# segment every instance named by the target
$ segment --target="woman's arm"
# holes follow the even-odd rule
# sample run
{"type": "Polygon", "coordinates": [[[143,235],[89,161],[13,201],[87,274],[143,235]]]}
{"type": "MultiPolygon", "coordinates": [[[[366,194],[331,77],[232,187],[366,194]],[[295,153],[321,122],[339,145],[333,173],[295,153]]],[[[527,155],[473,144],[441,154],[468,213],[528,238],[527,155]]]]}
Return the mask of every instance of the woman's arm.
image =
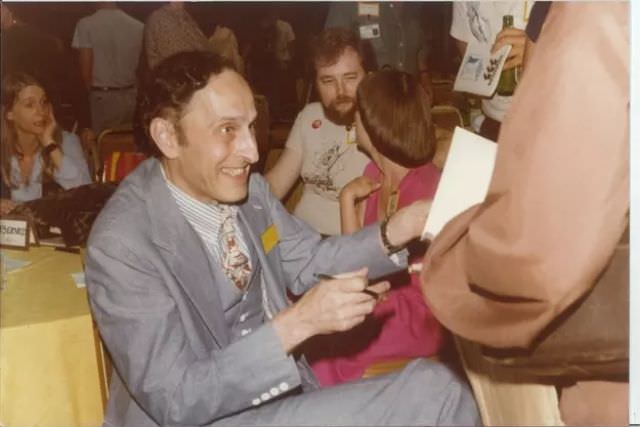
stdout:
{"type": "Polygon", "coordinates": [[[294,185],[300,175],[303,161],[303,155],[302,151],[296,148],[286,147],[275,165],[264,175],[269,184],[272,192],[278,199],[284,198],[294,185]]]}
{"type": "Polygon", "coordinates": [[[341,230],[342,234],[349,234],[360,230],[363,226],[364,206],[364,202],[371,193],[378,190],[381,184],[366,176],[361,176],[353,180],[343,187],[340,193],[340,204],[341,230]]]}
{"type": "Polygon", "coordinates": [[[63,136],[61,148],[57,148],[50,153],[51,160],[54,165],[54,169],[53,176],[56,182],[65,189],[76,187],[82,185],[91,183],[91,178],[87,162],[85,157],[79,140],[77,136],[71,133],[63,132],[63,136]]]}

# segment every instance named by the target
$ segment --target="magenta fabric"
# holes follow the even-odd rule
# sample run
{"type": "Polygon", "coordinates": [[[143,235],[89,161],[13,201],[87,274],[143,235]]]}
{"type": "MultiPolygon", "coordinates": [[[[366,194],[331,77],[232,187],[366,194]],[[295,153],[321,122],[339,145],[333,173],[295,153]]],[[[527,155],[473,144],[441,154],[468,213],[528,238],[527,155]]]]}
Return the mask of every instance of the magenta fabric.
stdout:
{"type": "MultiPolygon", "coordinates": [[[[442,327],[425,304],[419,285],[419,276],[415,274],[409,276],[406,272],[390,276],[392,287],[385,300],[376,306],[372,315],[362,324],[348,332],[315,338],[311,344],[307,354],[307,358],[321,386],[325,387],[361,378],[366,368],[375,362],[404,358],[425,357],[436,355],[443,344],[443,334],[442,327]]],[[[422,198],[433,198],[440,178],[440,172],[431,162],[420,167],[410,170],[400,183],[398,207],[400,208],[422,198]]],[[[370,195],[366,203],[364,218],[365,225],[377,222],[377,209],[379,196],[377,192],[370,195]]],[[[365,169],[364,175],[376,180],[381,180],[381,172],[372,161],[365,169]]],[[[410,254],[410,262],[418,260],[419,256],[410,254]]]]}

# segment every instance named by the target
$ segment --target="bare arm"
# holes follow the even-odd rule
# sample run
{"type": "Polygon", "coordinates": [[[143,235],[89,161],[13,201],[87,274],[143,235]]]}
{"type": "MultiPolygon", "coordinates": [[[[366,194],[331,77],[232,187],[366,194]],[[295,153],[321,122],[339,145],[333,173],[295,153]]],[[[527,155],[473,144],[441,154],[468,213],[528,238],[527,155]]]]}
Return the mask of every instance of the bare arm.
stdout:
{"type": "Polygon", "coordinates": [[[92,85],[92,80],[93,58],[93,53],[91,48],[78,48],[79,56],[79,64],[80,72],[84,85],[89,90],[92,85]]]}
{"type": "Polygon", "coordinates": [[[373,180],[365,175],[354,179],[344,186],[340,193],[341,234],[350,234],[361,229],[363,225],[364,204],[367,198],[372,192],[377,191],[380,187],[380,183],[373,180]]]}
{"type": "Polygon", "coordinates": [[[350,234],[362,228],[363,211],[364,211],[362,203],[357,203],[352,200],[346,200],[341,197],[340,202],[341,234],[350,234]]]}
{"type": "Polygon", "coordinates": [[[293,186],[300,175],[302,164],[302,151],[293,148],[287,147],[283,151],[277,163],[264,175],[270,185],[272,193],[279,199],[283,199],[293,186]]]}
{"type": "MultiPolygon", "coordinates": [[[[53,108],[50,106],[47,119],[47,124],[43,132],[39,136],[39,142],[43,149],[51,145],[56,144],[56,142],[53,135],[57,126],[57,122],[53,113],[53,108]]],[[[55,170],[59,170],[62,164],[63,158],[61,150],[59,146],[57,146],[51,151],[49,151],[49,156],[54,169],[55,170]]]]}

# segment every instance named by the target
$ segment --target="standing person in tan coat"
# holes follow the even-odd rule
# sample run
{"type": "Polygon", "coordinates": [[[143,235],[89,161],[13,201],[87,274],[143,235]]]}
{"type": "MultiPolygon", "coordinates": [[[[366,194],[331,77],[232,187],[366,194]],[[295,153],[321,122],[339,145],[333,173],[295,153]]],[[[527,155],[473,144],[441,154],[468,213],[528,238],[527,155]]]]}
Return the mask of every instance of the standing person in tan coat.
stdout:
{"type": "MultiPolygon", "coordinates": [[[[504,122],[499,140],[495,171],[486,200],[454,218],[434,240],[425,258],[421,279],[426,301],[438,319],[455,333],[468,339],[493,347],[527,347],[552,320],[590,290],[607,265],[628,223],[629,201],[629,3],[553,3],[530,63],[504,122]]],[[[566,424],[627,424],[628,383],[581,382],[562,391],[560,406],[566,424]]]]}

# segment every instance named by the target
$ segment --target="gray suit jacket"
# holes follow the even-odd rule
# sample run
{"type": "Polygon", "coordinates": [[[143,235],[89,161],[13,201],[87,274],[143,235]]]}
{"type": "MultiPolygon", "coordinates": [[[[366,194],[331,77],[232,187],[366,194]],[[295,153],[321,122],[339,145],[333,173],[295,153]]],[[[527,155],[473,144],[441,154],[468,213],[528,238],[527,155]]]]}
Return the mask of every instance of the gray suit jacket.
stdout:
{"type": "MultiPolygon", "coordinates": [[[[112,357],[115,367],[105,425],[140,427],[162,425],[202,425],[253,407],[257,398],[274,387],[294,389],[301,384],[301,376],[294,359],[285,353],[271,323],[267,322],[246,336],[231,342],[217,286],[226,281],[221,270],[212,268],[204,245],[179,210],[164,181],[158,160],[149,159],[125,180],[103,210],[95,223],[89,240],[86,264],[86,277],[91,307],[103,339],[112,357]]],[[[249,227],[247,241],[257,249],[270,303],[276,312],[287,306],[286,287],[298,295],[316,283],[315,273],[335,274],[368,265],[371,278],[380,276],[400,268],[383,253],[379,243],[377,226],[368,227],[351,236],[333,237],[324,240],[305,223],[287,213],[279,201],[272,196],[264,178],[252,174],[248,199],[240,207],[240,217],[249,227]],[[278,244],[270,245],[273,239],[275,229],[278,244]]]]}

